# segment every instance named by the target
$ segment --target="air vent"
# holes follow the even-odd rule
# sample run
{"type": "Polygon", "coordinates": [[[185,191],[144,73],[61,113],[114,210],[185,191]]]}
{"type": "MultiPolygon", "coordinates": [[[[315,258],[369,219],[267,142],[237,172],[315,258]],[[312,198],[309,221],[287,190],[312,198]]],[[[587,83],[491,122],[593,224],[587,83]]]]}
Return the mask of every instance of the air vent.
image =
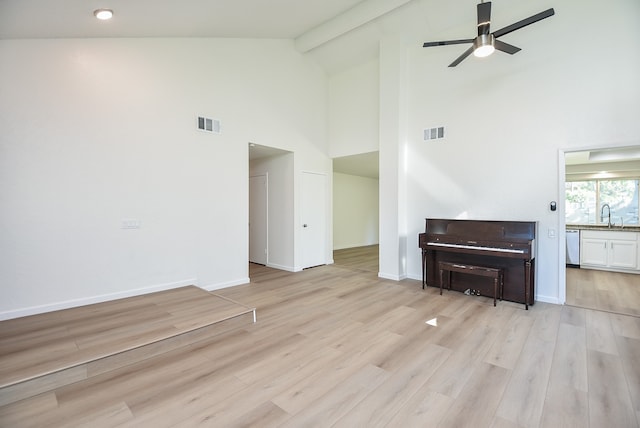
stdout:
{"type": "Polygon", "coordinates": [[[220,120],[204,117],[198,117],[198,129],[207,132],[211,132],[215,134],[221,134],[221,124],[220,120]]]}
{"type": "Polygon", "coordinates": [[[444,139],[444,132],[445,128],[443,127],[436,127],[432,128],[425,128],[423,131],[423,140],[426,141],[440,139],[444,139]]]}

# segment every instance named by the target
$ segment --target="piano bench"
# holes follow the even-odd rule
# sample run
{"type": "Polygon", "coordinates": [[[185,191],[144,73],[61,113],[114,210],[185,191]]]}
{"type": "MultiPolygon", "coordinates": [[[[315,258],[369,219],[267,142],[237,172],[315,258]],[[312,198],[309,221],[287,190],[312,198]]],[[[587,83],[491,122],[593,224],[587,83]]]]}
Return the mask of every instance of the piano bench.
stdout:
{"type": "Polygon", "coordinates": [[[457,272],[493,278],[494,282],[494,306],[496,306],[496,300],[498,296],[502,300],[504,277],[503,269],[454,263],[448,262],[438,262],[440,277],[440,293],[442,296],[443,282],[443,273],[447,271],[447,284],[449,291],[451,288],[451,272],[457,272]]]}

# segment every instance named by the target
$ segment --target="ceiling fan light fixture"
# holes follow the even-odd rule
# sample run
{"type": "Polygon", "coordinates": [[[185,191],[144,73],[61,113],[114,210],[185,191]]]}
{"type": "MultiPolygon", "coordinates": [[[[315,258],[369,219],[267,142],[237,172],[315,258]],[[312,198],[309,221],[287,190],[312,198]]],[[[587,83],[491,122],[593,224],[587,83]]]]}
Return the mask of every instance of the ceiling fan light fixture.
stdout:
{"type": "Polygon", "coordinates": [[[98,9],[94,11],[94,15],[97,19],[102,20],[108,20],[112,18],[113,16],[113,11],[109,9],[98,9]]]}
{"type": "Polygon", "coordinates": [[[491,34],[482,34],[475,39],[473,43],[474,50],[473,52],[474,56],[482,58],[490,55],[494,52],[495,48],[495,37],[491,34]]]}

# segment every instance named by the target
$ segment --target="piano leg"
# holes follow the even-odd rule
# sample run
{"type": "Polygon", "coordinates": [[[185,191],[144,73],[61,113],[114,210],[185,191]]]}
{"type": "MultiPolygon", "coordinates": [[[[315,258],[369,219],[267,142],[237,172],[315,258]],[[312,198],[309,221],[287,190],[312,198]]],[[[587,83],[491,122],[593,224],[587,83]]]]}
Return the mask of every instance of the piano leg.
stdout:
{"type": "Polygon", "coordinates": [[[528,310],[529,295],[530,285],[531,275],[530,277],[531,269],[531,261],[529,260],[525,260],[525,282],[524,280],[525,288],[525,309],[528,310]]]}
{"type": "Polygon", "coordinates": [[[426,277],[426,250],[423,249],[422,252],[422,287],[423,291],[425,289],[426,277]]]}

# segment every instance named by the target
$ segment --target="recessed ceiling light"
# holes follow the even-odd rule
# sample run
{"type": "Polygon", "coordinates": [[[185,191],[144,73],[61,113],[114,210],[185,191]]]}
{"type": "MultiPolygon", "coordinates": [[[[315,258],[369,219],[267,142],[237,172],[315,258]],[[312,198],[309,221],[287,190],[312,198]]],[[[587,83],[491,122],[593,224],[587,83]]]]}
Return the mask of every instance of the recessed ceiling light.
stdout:
{"type": "Polygon", "coordinates": [[[98,9],[94,11],[94,13],[95,17],[101,20],[107,20],[112,18],[113,16],[113,11],[109,9],[98,9]]]}

